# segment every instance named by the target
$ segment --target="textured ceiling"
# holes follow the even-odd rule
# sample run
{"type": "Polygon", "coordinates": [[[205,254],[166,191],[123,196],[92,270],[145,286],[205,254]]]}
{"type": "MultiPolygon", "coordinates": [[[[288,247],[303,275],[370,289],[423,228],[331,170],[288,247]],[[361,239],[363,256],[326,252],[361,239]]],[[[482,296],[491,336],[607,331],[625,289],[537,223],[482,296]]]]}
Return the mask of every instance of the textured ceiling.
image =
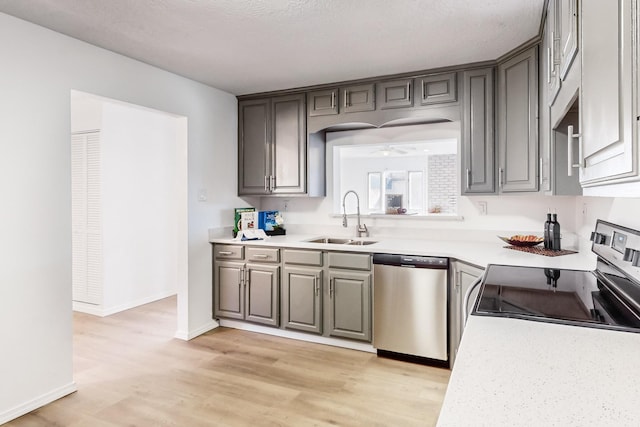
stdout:
{"type": "Polygon", "coordinates": [[[539,28],[544,0],[71,0],[0,0],[0,11],[238,95],[398,73],[494,59],[535,36],[539,28]]]}

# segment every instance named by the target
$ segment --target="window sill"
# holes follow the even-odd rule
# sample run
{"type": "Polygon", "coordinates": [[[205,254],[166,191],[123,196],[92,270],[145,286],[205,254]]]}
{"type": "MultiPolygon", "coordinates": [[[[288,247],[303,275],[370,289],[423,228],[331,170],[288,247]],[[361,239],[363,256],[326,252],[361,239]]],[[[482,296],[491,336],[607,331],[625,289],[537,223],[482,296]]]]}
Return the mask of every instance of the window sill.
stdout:
{"type": "MultiPolygon", "coordinates": [[[[436,214],[421,215],[417,214],[361,214],[360,217],[363,218],[408,220],[431,221],[463,221],[464,217],[460,215],[436,214]]],[[[344,215],[335,213],[333,214],[329,214],[330,217],[336,218],[340,218],[344,215]]],[[[358,214],[347,214],[347,218],[356,218],[358,214]]]]}

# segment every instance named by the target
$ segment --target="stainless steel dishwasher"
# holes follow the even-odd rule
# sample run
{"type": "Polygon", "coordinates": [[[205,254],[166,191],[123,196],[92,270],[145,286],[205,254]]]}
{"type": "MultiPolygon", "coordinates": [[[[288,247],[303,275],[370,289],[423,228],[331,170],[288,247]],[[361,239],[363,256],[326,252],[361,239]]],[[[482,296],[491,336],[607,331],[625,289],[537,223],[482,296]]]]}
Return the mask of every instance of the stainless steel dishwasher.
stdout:
{"type": "Polygon", "coordinates": [[[381,356],[401,357],[406,355],[430,359],[447,363],[448,359],[447,319],[448,295],[448,258],[385,254],[373,254],[374,272],[374,305],[373,328],[373,345],[381,356]]]}

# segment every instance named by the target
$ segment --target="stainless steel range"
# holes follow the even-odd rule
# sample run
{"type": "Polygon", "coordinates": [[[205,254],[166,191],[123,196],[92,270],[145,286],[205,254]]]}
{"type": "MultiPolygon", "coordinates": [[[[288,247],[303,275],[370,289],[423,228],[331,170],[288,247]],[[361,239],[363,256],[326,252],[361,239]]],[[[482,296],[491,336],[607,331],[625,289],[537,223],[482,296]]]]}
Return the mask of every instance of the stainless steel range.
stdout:
{"type": "Polygon", "coordinates": [[[635,332],[640,332],[640,232],[598,219],[592,236],[592,251],[598,255],[596,271],[587,271],[496,265],[489,265],[481,281],[479,295],[473,309],[472,315],[496,316],[635,332]]]}

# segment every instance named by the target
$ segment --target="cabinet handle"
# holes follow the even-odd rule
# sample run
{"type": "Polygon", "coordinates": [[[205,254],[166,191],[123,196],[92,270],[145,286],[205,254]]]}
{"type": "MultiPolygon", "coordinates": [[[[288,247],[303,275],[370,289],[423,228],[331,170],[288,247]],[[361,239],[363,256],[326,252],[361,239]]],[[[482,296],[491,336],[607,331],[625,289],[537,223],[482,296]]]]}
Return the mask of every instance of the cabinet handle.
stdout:
{"type": "Polygon", "coordinates": [[[245,275],[244,281],[245,287],[249,284],[250,280],[249,270],[250,269],[246,268],[244,270],[244,277],[245,275]]]}
{"type": "Polygon", "coordinates": [[[408,101],[411,101],[411,82],[407,82],[407,93],[408,101]]]}
{"type": "Polygon", "coordinates": [[[314,276],[314,283],[315,295],[318,296],[319,296],[319,280],[317,276],[314,276]]]}
{"type": "Polygon", "coordinates": [[[542,191],[543,183],[543,159],[541,156],[539,159],[539,186],[541,191],[542,191]]]}
{"type": "Polygon", "coordinates": [[[504,168],[500,167],[499,170],[499,187],[502,188],[503,188],[504,184],[504,168]]]}
{"type": "Polygon", "coordinates": [[[258,259],[265,259],[269,258],[269,256],[265,254],[257,254],[253,255],[253,258],[258,259]]]}
{"type": "Polygon", "coordinates": [[[547,50],[547,59],[548,63],[547,72],[547,83],[550,84],[551,82],[552,69],[552,65],[551,60],[552,62],[551,52],[551,48],[548,47],[547,50]]]}
{"type": "Polygon", "coordinates": [[[468,167],[466,170],[466,189],[468,190],[470,189],[471,175],[471,171],[468,167]]]}
{"type": "Polygon", "coordinates": [[[228,255],[233,255],[233,252],[231,251],[219,251],[218,254],[219,255],[227,256],[228,255]]]}
{"type": "Polygon", "coordinates": [[[337,92],[333,91],[331,93],[331,108],[332,110],[335,109],[335,97],[336,93],[337,92]]]}
{"type": "Polygon", "coordinates": [[[272,192],[274,191],[275,187],[275,176],[273,175],[272,174],[269,178],[269,191],[272,192]]]}
{"type": "Polygon", "coordinates": [[[550,61],[551,66],[551,70],[553,73],[553,69],[555,68],[555,34],[552,30],[551,35],[551,63],[550,61]]]}
{"type": "Polygon", "coordinates": [[[421,100],[424,101],[425,99],[425,84],[424,80],[421,80],[421,100]]]}
{"type": "Polygon", "coordinates": [[[332,298],[334,291],[334,280],[336,279],[330,279],[329,288],[329,297],[332,298]]]}
{"type": "Polygon", "coordinates": [[[567,127],[567,137],[568,141],[567,156],[567,176],[573,176],[573,168],[581,168],[583,160],[582,157],[582,134],[573,134],[574,128],[572,124],[567,127]],[[578,151],[579,163],[574,164],[573,161],[574,154],[573,147],[573,142],[574,138],[578,138],[578,151]]]}
{"type": "Polygon", "coordinates": [[[344,93],[344,108],[347,108],[348,104],[347,106],[348,102],[347,100],[348,94],[348,92],[345,88],[344,93]]]}
{"type": "Polygon", "coordinates": [[[264,177],[264,188],[265,192],[268,192],[269,191],[268,184],[268,177],[266,174],[264,177]]]}

